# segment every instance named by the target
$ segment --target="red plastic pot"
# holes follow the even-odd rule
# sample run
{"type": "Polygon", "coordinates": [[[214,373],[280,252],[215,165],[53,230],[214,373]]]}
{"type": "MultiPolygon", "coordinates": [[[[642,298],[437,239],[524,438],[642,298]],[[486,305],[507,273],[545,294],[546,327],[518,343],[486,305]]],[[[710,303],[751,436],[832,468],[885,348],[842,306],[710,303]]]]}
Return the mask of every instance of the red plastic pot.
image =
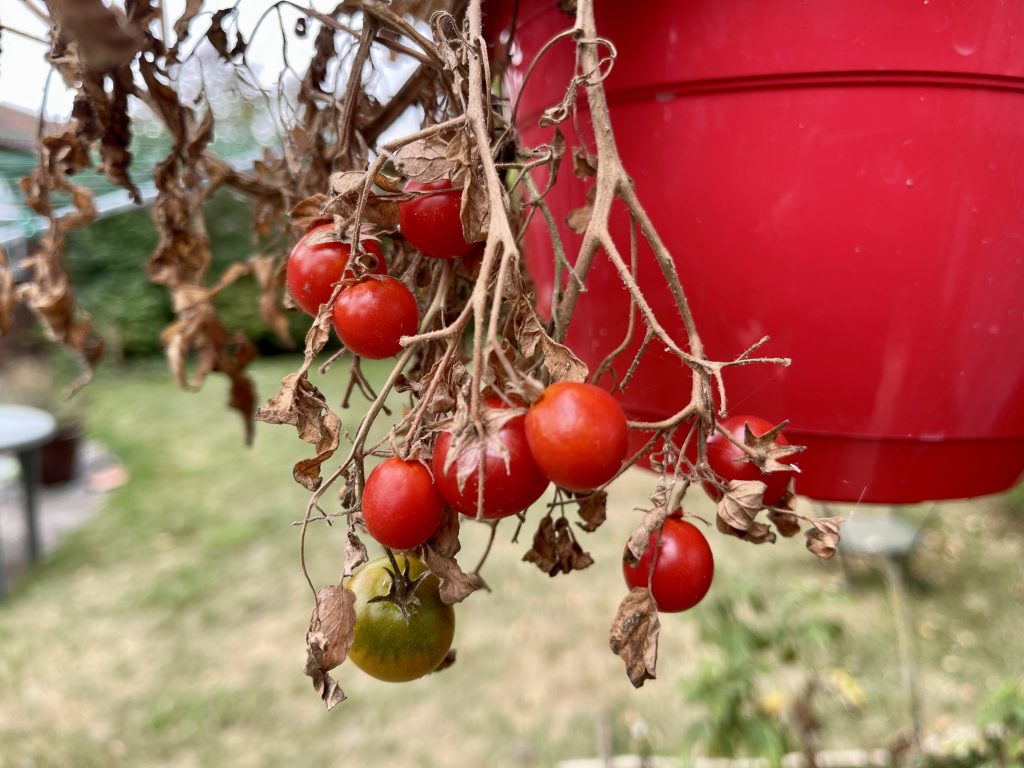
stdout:
{"type": "MultiPolygon", "coordinates": [[[[597,28],[618,47],[619,58],[606,82],[620,153],[683,278],[709,356],[724,361],[770,333],[764,354],[792,357],[793,367],[750,366],[726,372],[730,411],[790,420],[789,439],[805,445],[797,492],[821,500],[899,503],[974,496],[1006,490],[1024,470],[1024,3],[862,0],[807,3],[790,0],[648,0],[642,4],[597,0],[597,28]]],[[[620,341],[626,325],[628,298],[606,259],[595,267],[568,339],[592,367],[620,341]]],[[[648,353],[621,402],[634,418],[657,419],[673,412],[690,397],[689,373],[657,348],[648,353]]],[[[552,130],[537,127],[539,113],[560,101],[573,69],[572,42],[554,45],[520,95],[519,128],[527,146],[550,141],[552,130]]],[[[554,0],[521,0],[515,37],[521,53],[509,76],[515,93],[534,54],[548,38],[573,23],[554,0]]],[[[548,237],[538,215],[525,243],[542,310],[549,303],[554,277],[548,237]]],[[[661,320],[685,341],[653,257],[641,249],[639,279],[661,320]]],[[[565,162],[548,201],[558,221],[583,203],[586,188],[565,162]]],[[[612,234],[628,254],[627,220],[617,214],[612,234]]],[[[562,225],[561,235],[570,251],[581,239],[562,225]]]]}

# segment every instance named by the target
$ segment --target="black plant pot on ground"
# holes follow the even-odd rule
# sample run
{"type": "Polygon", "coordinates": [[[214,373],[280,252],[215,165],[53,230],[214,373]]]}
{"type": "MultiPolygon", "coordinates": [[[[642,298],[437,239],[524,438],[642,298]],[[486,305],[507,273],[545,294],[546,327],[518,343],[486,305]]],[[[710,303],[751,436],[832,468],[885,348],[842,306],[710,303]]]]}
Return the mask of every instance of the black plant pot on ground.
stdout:
{"type": "Polygon", "coordinates": [[[78,451],[83,435],[83,430],[80,424],[75,423],[61,426],[51,441],[43,445],[40,449],[40,469],[41,483],[46,486],[69,483],[76,476],[78,451]]]}

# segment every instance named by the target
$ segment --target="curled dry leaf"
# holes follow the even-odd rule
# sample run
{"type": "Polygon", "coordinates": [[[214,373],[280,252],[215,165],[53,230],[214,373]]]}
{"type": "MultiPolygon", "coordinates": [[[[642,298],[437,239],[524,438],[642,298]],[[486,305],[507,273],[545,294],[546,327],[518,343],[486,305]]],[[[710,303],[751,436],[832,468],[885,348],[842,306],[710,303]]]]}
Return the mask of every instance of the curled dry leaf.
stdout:
{"type": "MultiPolygon", "coordinates": [[[[323,208],[324,213],[338,216],[341,220],[342,231],[346,231],[351,224],[354,217],[367,180],[366,173],[359,171],[348,171],[331,174],[330,181],[332,196],[323,208]]],[[[390,193],[383,195],[375,193],[371,185],[362,211],[361,226],[371,224],[379,231],[390,232],[397,230],[399,225],[399,203],[390,193]]]]}
{"type": "Polygon", "coordinates": [[[457,650],[453,648],[447,652],[445,656],[435,669],[433,670],[431,674],[441,672],[449,668],[455,664],[457,657],[457,650]]]}
{"type": "Polygon", "coordinates": [[[443,139],[438,133],[429,137],[418,140],[405,145],[396,151],[392,158],[393,165],[406,177],[422,183],[429,183],[453,176],[458,167],[458,161],[449,156],[449,148],[452,143],[443,139]]]}
{"type": "Polygon", "coordinates": [[[766,487],[762,481],[744,481],[730,480],[723,495],[717,506],[716,526],[720,532],[755,544],[774,543],[776,537],[767,525],[756,520],[757,515],[763,508],[763,494],[766,487]]]}
{"type": "Polygon", "coordinates": [[[584,492],[577,494],[578,506],[578,512],[582,522],[576,523],[580,528],[588,532],[596,531],[606,519],[607,503],[607,491],[598,491],[596,492],[584,492]]]}
{"type": "Polygon", "coordinates": [[[634,587],[620,604],[609,633],[609,643],[611,650],[623,660],[629,678],[634,687],[640,688],[646,680],[655,678],[660,622],[655,602],[647,587],[634,587]]]}
{"type": "Polygon", "coordinates": [[[541,521],[535,534],[531,549],[522,557],[523,561],[533,563],[542,571],[553,577],[560,573],[566,574],[574,570],[581,570],[593,564],[593,558],[581,548],[573,535],[567,518],[561,517],[554,522],[551,515],[547,515],[541,521]]]}
{"type": "Polygon", "coordinates": [[[312,680],[314,688],[329,710],[345,699],[345,694],[328,672],[336,667],[345,660],[353,642],[355,621],[355,594],[349,589],[336,585],[330,585],[319,589],[307,636],[307,657],[305,672],[312,680]]]}
{"type": "Polygon", "coordinates": [[[777,531],[784,537],[791,537],[801,531],[800,516],[794,514],[796,498],[792,492],[787,491],[780,502],[773,508],[769,509],[768,514],[769,519],[774,525],[777,531]]]}
{"type": "Polygon", "coordinates": [[[832,558],[836,553],[840,538],[840,530],[844,517],[829,517],[809,520],[813,527],[805,532],[807,549],[821,559],[826,560],[832,558]]]}
{"type": "Polygon", "coordinates": [[[567,347],[555,341],[544,328],[531,304],[524,300],[519,300],[516,304],[514,325],[516,341],[524,358],[529,359],[540,350],[544,363],[554,382],[562,381],[585,382],[590,374],[587,366],[567,347]]]}
{"type": "Polygon", "coordinates": [[[145,43],[144,31],[137,25],[129,21],[119,9],[108,7],[100,0],[47,0],[47,5],[58,36],[68,43],[76,43],[79,57],[86,68],[99,72],[107,71],[130,61],[145,43]]]}
{"type": "Polygon", "coordinates": [[[572,230],[578,234],[583,234],[588,228],[594,209],[594,202],[596,194],[597,185],[593,185],[588,189],[586,197],[586,204],[579,208],[574,209],[566,216],[566,223],[572,230]]]}
{"type": "Polygon", "coordinates": [[[341,420],[328,406],[324,397],[304,373],[291,373],[283,379],[280,392],[256,412],[256,420],[271,424],[287,424],[295,426],[301,439],[315,446],[317,452],[314,457],[300,461],[292,468],[295,481],[314,492],[321,484],[320,466],[335,453],[340,441],[341,420]]]}
{"type": "Polygon", "coordinates": [[[14,288],[14,273],[8,262],[7,254],[4,248],[0,247],[0,335],[7,333],[12,326],[12,318],[16,300],[14,288]]]}
{"type": "Polygon", "coordinates": [[[643,514],[643,518],[630,535],[624,554],[624,561],[632,566],[636,565],[647,549],[651,535],[660,529],[669,515],[668,508],[663,506],[655,506],[643,514]]]}
{"type": "Polygon", "coordinates": [[[474,592],[480,589],[490,591],[485,581],[477,574],[467,574],[460,567],[454,557],[444,556],[434,551],[429,544],[423,547],[424,560],[427,566],[440,580],[439,593],[443,603],[450,605],[460,602],[474,592]]]}
{"type": "MultiPolygon", "coordinates": [[[[489,229],[490,207],[490,201],[487,183],[482,168],[479,163],[473,163],[463,169],[459,179],[463,188],[460,213],[464,237],[467,242],[471,243],[485,240],[489,229]]],[[[504,188],[500,193],[505,196],[504,188]]]]}
{"type": "Polygon", "coordinates": [[[453,558],[461,549],[459,534],[460,522],[458,513],[446,506],[441,524],[428,543],[434,553],[440,556],[453,558]]]}
{"type": "Polygon", "coordinates": [[[327,195],[321,192],[303,199],[291,209],[289,216],[294,226],[305,232],[310,229],[315,222],[324,218],[323,210],[329,199],[327,195]]]}
{"type": "Polygon", "coordinates": [[[349,530],[347,537],[344,566],[342,578],[344,579],[350,577],[360,565],[368,561],[368,553],[366,547],[353,530],[349,530]]]}
{"type": "Polygon", "coordinates": [[[282,345],[290,349],[294,347],[295,343],[290,334],[288,321],[282,309],[280,298],[285,284],[287,260],[278,255],[265,255],[259,254],[249,257],[248,263],[260,288],[259,308],[261,315],[269,328],[273,331],[282,345]]]}

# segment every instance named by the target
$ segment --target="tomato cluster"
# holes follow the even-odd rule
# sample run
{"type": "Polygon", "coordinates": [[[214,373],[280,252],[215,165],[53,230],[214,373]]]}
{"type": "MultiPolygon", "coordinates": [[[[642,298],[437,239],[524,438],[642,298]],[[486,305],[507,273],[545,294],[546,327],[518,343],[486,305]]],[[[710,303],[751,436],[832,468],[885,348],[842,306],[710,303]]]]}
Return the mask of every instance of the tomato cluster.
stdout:
{"type": "Polygon", "coordinates": [[[288,260],[286,278],[288,289],[298,306],[312,316],[318,315],[321,306],[329,302],[337,284],[344,286],[330,309],[337,335],[344,345],[356,355],[372,359],[382,359],[396,355],[401,351],[401,337],[416,333],[419,312],[415,297],[401,281],[387,275],[387,266],[377,241],[365,240],[360,244],[372,263],[369,273],[357,276],[349,266],[350,246],[332,238],[333,224],[323,224],[309,231],[295,246],[288,260]]]}
{"type": "MultiPolygon", "coordinates": [[[[530,406],[494,395],[484,398],[480,418],[439,426],[429,458],[397,456],[383,460],[366,478],[361,499],[362,523],[377,542],[388,548],[388,556],[363,565],[345,584],[356,593],[356,623],[349,658],[368,674],[386,681],[412,680],[435,670],[449,651],[454,631],[454,611],[441,600],[438,577],[409,552],[429,543],[444,520],[446,506],[461,515],[493,521],[521,513],[541,497],[552,483],[581,497],[611,481],[621,471],[628,451],[628,422],[616,399],[596,385],[559,381],[545,388],[530,406]]],[[[374,239],[360,243],[365,255],[354,266],[350,246],[337,240],[329,223],[310,230],[295,247],[288,262],[287,285],[299,308],[316,317],[334,297],[330,310],[338,338],[354,354],[377,360],[400,353],[402,336],[415,335],[420,318],[416,298],[401,280],[388,275],[383,253],[374,239]]],[[[714,575],[714,555],[703,533],[677,510],[652,532],[641,558],[624,553],[623,574],[627,586],[648,588],[658,611],[677,612],[691,609],[707,595],[714,575]]],[[[466,241],[461,222],[461,195],[446,179],[430,183],[408,182],[399,209],[401,235],[425,256],[441,259],[460,258],[470,272],[481,245],[466,241]]],[[[707,462],[714,475],[703,487],[715,501],[731,480],[759,480],[765,482],[764,505],[782,504],[794,472],[763,472],[740,445],[771,432],[772,424],[755,416],[736,416],[720,422],[720,431],[707,438],[707,462]]],[[[789,444],[780,433],[763,439],[784,447],[789,444]]]]}

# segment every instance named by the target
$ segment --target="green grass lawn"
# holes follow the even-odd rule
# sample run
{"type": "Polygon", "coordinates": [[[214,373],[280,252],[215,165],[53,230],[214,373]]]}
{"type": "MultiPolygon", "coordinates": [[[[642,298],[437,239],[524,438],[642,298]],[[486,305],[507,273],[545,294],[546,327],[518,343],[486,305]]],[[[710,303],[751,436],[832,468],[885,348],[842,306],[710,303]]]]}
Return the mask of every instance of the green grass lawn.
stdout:
{"type": "MultiPolygon", "coordinates": [[[[350,699],[327,714],[302,671],[312,597],[298,567],[298,528],[307,494],[291,480],[291,464],[309,451],[290,428],[259,425],[253,449],[242,447],[239,419],[225,408],[224,382],[212,379],[200,394],[177,391],[163,367],[152,364],[104,372],[91,387],[88,432],[118,454],[130,469],[130,483],[110,496],[100,514],[24,580],[0,609],[0,767],[376,765],[395,758],[414,766],[546,766],[564,758],[596,754],[599,722],[610,723],[616,749],[631,749],[630,727],[644,722],[654,752],[675,755],[685,748],[684,731],[703,711],[680,690],[702,661],[718,652],[695,641],[700,609],[663,619],[658,679],[634,692],[607,644],[606,631],[623,592],[618,556],[654,478],[639,471],[626,476],[613,490],[607,524],[583,541],[598,562],[586,571],[551,579],[519,560],[529,544],[537,508],[517,544],[509,543],[515,526],[505,522],[484,575],[494,589],[458,605],[457,664],[446,672],[403,685],[378,683],[347,664],[336,672],[350,699]]],[[[1020,672],[1019,651],[1024,633],[1024,515],[1020,501],[1005,497],[945,506],[931,524],[913,568],[919,580],[911,603],[925,726],[972,721],[976,705],[998,681],[1020,672]]],[[[837,562],[819,563],[795,540],[757,548],[712,534],[718,569],[713,595],[752,581],[769,599],[805,589],[821,594],[822,611],[843,621],[847,636],[814,663],[849,670],[867,695],[862,712],[828,708],[827,745],[877,747],[904,725],[894,623],[883,583],[863,569],[847,582],[837,562]]],[[[345,530],[316,526],[310,531],[309,568],[318,585],[336,580],[342,567],[345,530]]],[[[270,396],[294,361],[278,359],[255,366],[261,397],[270,396]]],[[[479,526],[466,525],[463,558],[473,564],[485,541],[479,526]]],[[[765,679],[765,693],[793,685],[800,662],[765,679]]],[[[337,402],[348,374],[342,364],[319,385],[337,402]]],[[[698,491],[690,509],[711,519],[712,508],[698,491]]]]}

